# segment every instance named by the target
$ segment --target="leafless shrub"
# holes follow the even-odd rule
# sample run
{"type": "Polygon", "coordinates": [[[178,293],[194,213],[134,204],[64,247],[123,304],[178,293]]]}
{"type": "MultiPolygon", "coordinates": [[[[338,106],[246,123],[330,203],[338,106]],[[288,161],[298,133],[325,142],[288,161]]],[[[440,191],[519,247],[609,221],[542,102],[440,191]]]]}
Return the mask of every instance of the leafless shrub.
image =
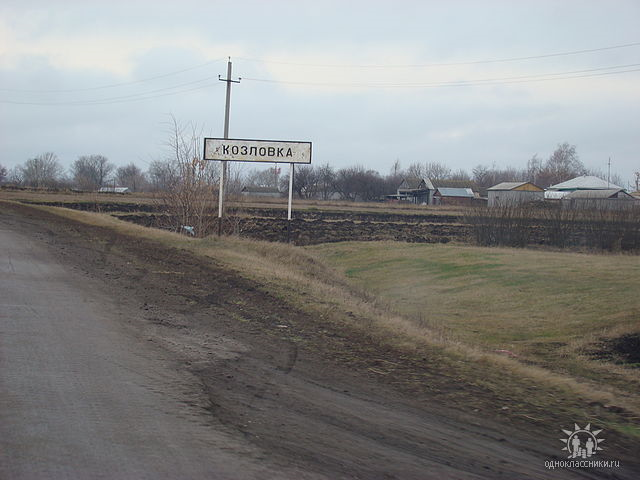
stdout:
{"type": "Polygon", "coordinates": [[[492,209],[479,207],[472,210],[466,217],[466,222],[471,225],[476,244],[487,246],[504,246],[523,247],[531,242],[531,229],[529,223],[528,207],[512,203],[506,203],[492,209]]]}
{"type": "Polygon", "coordinates": [[[472,210],[465,218],[467,223],[471,226],[475,241],[478,245],[522,247],[533,244],[541,244],[561,248],[573,248],[578,247],[610,251],[640,251],[640,208],[613,209],[605,205],[594,205],[590,208],[570,208],[563,204],[537,203],[519,205],[513,204],[502,205],[495,208],[480,208],[472,210]]]}
{"type": "Polygon", "coordinates": [[[171,154],[167,161],[165,188],[158,192],[158,199],[166,214],[163,218],[163,227],[175,231],[186,233],[192,232],[197,236],[204,236],[212,231],[216,216],[218,200],[217,191],[218,169],[216,163],[206,161],[201,157],[203,136],[193,124],[182,128],[173,116],[170,125],[170,136],[167,145],[170,149],[171,154]]]}

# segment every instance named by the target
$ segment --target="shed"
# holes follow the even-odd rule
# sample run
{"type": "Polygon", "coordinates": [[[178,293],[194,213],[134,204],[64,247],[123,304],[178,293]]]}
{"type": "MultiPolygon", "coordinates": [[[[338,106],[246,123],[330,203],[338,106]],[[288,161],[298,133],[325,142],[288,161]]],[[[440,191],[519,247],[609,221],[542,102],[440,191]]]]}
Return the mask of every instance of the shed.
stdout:
{"type": "Polygon", "coordinates": [[[466,205],[470,206],[474,204],[475,200],[475,195],[471,188],[438,187],[436,190],[433,197],[433,203],[436,205],[466,205]]]}
{"type": "Polygon", "coordinates": [[[578,190],[568,193],[562,200],[563,207],[568,208],[577,208],[584,209],[588,208],[610,210],[616,210],[636,207],[640,205],[640,201],[620,188],[612,189],[590,190],[578,190]]]}
{"type": "Polygon", "coordinates": [[[530,182],[503,182],[487,189],[488,197],[488,206],[493,207],[501,205],[520,204],[544,200],[544,190],[540,187],[530,182]]]}

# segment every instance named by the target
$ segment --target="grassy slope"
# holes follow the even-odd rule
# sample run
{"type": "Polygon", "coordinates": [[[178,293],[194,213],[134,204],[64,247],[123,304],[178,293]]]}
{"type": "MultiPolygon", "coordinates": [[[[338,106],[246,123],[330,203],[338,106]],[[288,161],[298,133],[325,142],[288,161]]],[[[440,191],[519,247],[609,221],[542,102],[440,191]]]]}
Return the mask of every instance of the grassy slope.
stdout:
{"type": "Polygon", "coordinates": [[[517,249],[495,249],[450,245],[420,245],[385,242],[381,243],[349,243],[309,247],[359,286],[387,302],[391,310],[443,335],[450,340],[477,347],[484,351],[507,350],[517,355],[520,361],[597,384],[624,397],[633,397],[640,387],[640,376],[637,369],[621,367],[592,360],[583,354],[588,345],[600,337],[640,330],[638,319],[640,315],[640,259],[636,256],[568,253],[517,249]]]}
{"type": "MultiPolygon", "coordinates": [[[[409,316],[395,314],[387,304],[355,286],[353,281],[327,265],[321,256],[328,255],[333,263],[342,255],[341,263],[362,246],[373,247],[377,244],[336,244],[313,248],[320,254],[292,246],[232,238],[210,238],[199,240],[123,222],[107,215],[47,207],[35,207],[84,223],[108,228],[135,238],[146,238],[212,258],[236,270],[241,275],[257,280],[272,294],[312,314],[310,318],[339,325],[348,325],[377,342],[384,351],[391,347],[404,359],[428,357],[431,361],[425,377],[415,375],[415,388],[429,388],[432,381],[444,382],[445,390],[438,392],[442,402],[462,401],[466,409],[474,408],[498,410],[500,415],[531,419],[546,425],[561,418],[570,418],[574,421],[595,421],[609,429],[640,437],[640,431],[630,423],[640,410],[634,402],[621,401],[609,392],[583,386],[567,376],[547,374],[547,370],[525,365],[516,360],[481,351],[470,345],[451,340],[446,332],[439,332],[432,321],[417,321],[409,316]],[[486,400],[468,396],[461,387],[450,388],[461,382],[487,393],[486,400]],[[584,407],[592,400],[611,405],[622,405],[628,412],[623,418],[614,410],[596,406],[584,407]]],[[[445,266],[439,274],[454,280],[467,267],[445,266]]],[[[417,247],[410,245],[391,243],[376,245],[387,250],[390,244],[401,250],[417,247]]],[[[486,256],[483,261],[490,265],[498,262],[491,256],[499,250],[485,250],[486,256]]],[[[477,272],[478,266],[467,268],[477,272]]]]}

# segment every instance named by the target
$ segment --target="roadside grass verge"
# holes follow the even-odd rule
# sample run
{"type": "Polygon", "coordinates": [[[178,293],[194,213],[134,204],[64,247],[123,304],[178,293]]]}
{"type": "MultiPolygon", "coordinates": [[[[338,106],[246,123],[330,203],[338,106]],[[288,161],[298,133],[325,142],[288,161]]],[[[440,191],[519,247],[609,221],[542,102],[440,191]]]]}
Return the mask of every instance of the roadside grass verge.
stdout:
{"type": "MultiPolygon", "coordinates": [[[[523,251],[437,245],[416,245],[391,242],[334,244],[303,248],[231,237],[197,239],[128,223],[108,215],[42,206],[34,207],[81,223],[110,229],[123,235],[150,240],[208,258],[256,281],[264,290],[326,324],[346,325],[384,349],[392,349],[409,358],[430,358],[430,366],[451,386],[443,394],[443,400],[484,408],[488,405],[463,392],[465,383],[497,399],[494,410],[548,424],[547,415],[570,415],[576,422],[593,421],[625,434],[640,437],[640,431],[629,426],[629,420],[640,416],[638,398],[612,381],[599,384],[599,372],[588,376],[571,369],[571,361],[581,362],[577,354],[572,357],[571,342],[578,346],[586,330],[582,316],[564,323],[550,317],[565,311],[581,293],[577,287],[561,291],[562,281],[551,288],[522,263],[523,251]],[[560,368],[553,367],[558,349],[541,349],[536,343],[547,343],[564,341],[570,359],[560,368]],[[527,314],[512,318],[505,314],[496,319],[485,311],[498,307],[504,311],[539,312],[526,322],[527,314]],[[557,294],[564,311],[550,298],[534,300],[536,291],[557,294]],[[493,351],[510,346],[520,357],[511,359],[493,351]],[[425,293],[422,277],[429,277],[428,285],[437,287],[435,295],[425,293]],[[388,271],[395,272],[396,280],[407,277],[404,290],[395,285],[388,271]],[[471,332],[464,320],[468,312],[474,312],[471,332]],[[429,300],[429,309],[419,307],[425,294],[429,300]],[[424,259],[415,267],[411,257],[424,259]],[[541,313],[545,308],[551,313],[547,316],[541,313]],[[444,304],[435,306],[439,298],[444,304]]],[[[614,279],[616,259],[636,260],[625,256],[581,256],[579,261],[565,267],[577,277],[585,272],[581,263],[600,268],[599,257],[612,260],[611,267],[602,267],[607,279],[614,279]]],[[[632,329],[633,323],[626,309],[618,309],[590,330],[595,335],[607,328],[632,329]]],[[[532,252],[531,265],[546,265],[558,270],[565,252],[544,261],[549,252],[532,252]]],[[[609,370],[603,363],[601,367],[611,376],[628,375],[627,369],[609,370]]],[[[592,312],[600,311],[596,303],[580,297],[592,312]]],[[[585,280],[593,291],[602,282],[585,280]]],[[[611,300],[623,301],[612,289],[611,300]]],[[[630,374],[627,378],[637,383],[637,378],[630,374]]]]}
{"type": "Polygon", "coordinates": [[[640,258],[632,255],[591,254],[503,248],[488,248],[457,245],[438,245],[355,242],[307,247],[368,293],[387,302],[391,311],[429,329],[439,331],[447,340],[472,346],[484,352],[498,352],[512,357],[525,366],[539,367],[549,372],[578,380],[597,390],[609,391],[619,400],[623,399],[638,407],[637,393],[640,389],[640,370],[594,359],[590,352],[601,338],[609,338],[640,331],[640,258]]]}

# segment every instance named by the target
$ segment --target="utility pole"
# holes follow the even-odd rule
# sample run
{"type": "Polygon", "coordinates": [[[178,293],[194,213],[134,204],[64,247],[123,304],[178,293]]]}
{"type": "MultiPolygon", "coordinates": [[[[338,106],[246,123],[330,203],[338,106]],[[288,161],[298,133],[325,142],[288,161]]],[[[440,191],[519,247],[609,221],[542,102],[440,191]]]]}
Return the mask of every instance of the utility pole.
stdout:
{"type": "Polygon", "coordinates": [[[610,188],[610,182],[611,164],[611,159],[609,156],[608,163],[608,171],[607,184],[607,188],[610,188]]]}
{"type": "MultiPolygon", "coordinates": [[[[225,118],[224,121],[224,139],[229,139],[229,117],[230,109],[231,87],[231,83],[240,83],[240,78],[237,80],[232,80],[232,63],[229,56],[227,68],[227,78],[224,79],[219,76],[219,80],[227,83],[226,90],[225,118]]],[[[218,228],[218,236],[221,236],[222,232],[223,204],[224,194],[224,188],[227,166],[227,162],[223,160],[221,167],[219,190],[218,228]]]]}

